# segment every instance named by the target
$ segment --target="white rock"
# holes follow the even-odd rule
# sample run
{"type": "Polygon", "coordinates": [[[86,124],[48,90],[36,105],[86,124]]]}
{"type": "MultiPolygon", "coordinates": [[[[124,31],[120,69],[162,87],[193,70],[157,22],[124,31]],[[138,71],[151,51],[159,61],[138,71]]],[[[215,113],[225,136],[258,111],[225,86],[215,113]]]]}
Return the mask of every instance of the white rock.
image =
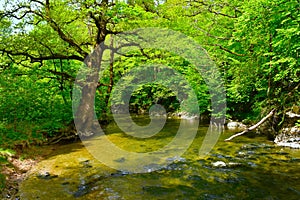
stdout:
{"type": "Polygon", "coordinates": [[[226,167],[226,163],[222,161],[218,161],[211,164],[215,167],[226,167]]]}
{"type": "Polygon", "coordinates": [[[282,133],[281,133],[278,135],[276,137],[274,141],[278,146],[281,146],[293,148],[300,148],[300,131],[299,127],[293,126],[295,127],[290,128],[286,128],[282,129],[282,133]]]}
{"type": "Polygon", "coordinates": [[[296,118],[294,117],[299,118],[300,118],[300,115],[295,113],[293,113],[290,111],[285,114],[290,118],[296,118]]]}
{"type": "Polygon", "coordinates": [[[300,144],[296,143],[282,142],[277,143],[278,146],[288,147],[293,148],[298,148],[296,149],[300,148],[300,144]]]}
{"type": "Polygon", "coordinates": [[[290,131],[290,133],[295,134],[296,133],[300,133],[300,129],[297,127],[292,127],[290,131]]]}
{"type": "Polygon", "coordinates": [[[227,125],[228,128],[234,128],[239,126],[238,122],[229,122],[227,125]]]}
{"type": "Polygon", "coordinates": [[[241,128],[246,128],[246,124],[245,126],[244,124],[240,122],[236,122],[232,121],[232,122],[227,123],[227,127],[230,129],[241,128]]]}

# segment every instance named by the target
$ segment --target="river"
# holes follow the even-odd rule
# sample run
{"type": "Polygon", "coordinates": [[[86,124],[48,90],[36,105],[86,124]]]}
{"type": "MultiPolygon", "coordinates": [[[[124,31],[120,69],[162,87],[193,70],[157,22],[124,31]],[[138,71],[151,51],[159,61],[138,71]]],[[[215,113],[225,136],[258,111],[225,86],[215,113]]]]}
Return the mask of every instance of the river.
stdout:
{"type": "MultiPolygon", "coordinates": [[[[228,143],[223,140],[238,131],[224,130],[213,148],[207,155],[199,157],[198,153],[208,129],[208,124],[199,124],[197,134],[189,148],[181,155],[165,158],[170,162],[166,165],[148,166],[148,171],[143,173],[133,173],[129,171],[114,169],[103,164],[94,157],[82,142],[77,142],[60,146],[49,156],[34,167],[20,186],[18,194],[22,200],[43,199],[61,199],[65,200],[72,199],[128,199],[132,200],[141,199],[238,199],[300,199],[300,150],[278,147],[261,135],[256,137],[240,136],[228,143]]],[[[114,122],[105,127],[106,137],[118,147],[130,152],[150,152],[158,150],[171,141],[175,137],[180,123],[179,119],[168,119],[161,132],[151,137],[142,139],[129,136],[123,133],[114,122]]],[[[150,123],[148,118],[135,118],[137,123],[142,124],[150,123]]],[[[126,160],[121,157],[112,161],[121,164],[126,160]]],[[[105,136],[95,136],[91,141],[99,140],[105,136]]]]}

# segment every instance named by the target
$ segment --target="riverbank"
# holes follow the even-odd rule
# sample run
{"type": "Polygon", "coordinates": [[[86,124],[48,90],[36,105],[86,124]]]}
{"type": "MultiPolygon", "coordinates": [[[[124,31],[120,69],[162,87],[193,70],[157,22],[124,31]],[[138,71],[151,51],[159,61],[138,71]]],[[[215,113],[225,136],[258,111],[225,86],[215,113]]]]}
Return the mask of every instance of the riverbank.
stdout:
{"type": "Polygon", "coordinates": [[[24,148],[20,151],[20,150],[16,152],[16,154],[12,156],[7,158],[7,163],[1,164],[1,172],[5,177],[5,186],[2,191],[0,195],[1,199],[18,199],[17,195],[19,188],[19,184],[26,178],[27,172],[35,166],[41,161],[47,158],[47,156],[51,154],[59,145],[44,145],[42,146],[32,146],[24,148]]]}

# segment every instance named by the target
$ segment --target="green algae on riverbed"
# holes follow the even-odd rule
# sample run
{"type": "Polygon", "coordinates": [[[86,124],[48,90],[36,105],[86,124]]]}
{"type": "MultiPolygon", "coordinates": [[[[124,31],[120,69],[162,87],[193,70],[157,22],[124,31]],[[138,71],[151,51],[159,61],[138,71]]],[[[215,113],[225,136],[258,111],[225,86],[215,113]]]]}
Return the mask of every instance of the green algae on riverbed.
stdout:
{"type": "MultiPolygon", "coordinates": [[[[102,164],[93,157],[81,143],[77,143],[60,146],[51,156],[41,162],[32,170],[25,181],[21,184],[19,194],[21,199],[127,199],[300,199],[300,150],[278,147],[263,137],[250,138],[240,137],[231,142],[223,142],[223,140],[234,132],[225,131],[214,148],[206,157],[198,158],[198,152],[208,127],[200,124],[197,136],[188,150],[182,156],[167,158],[174,162],[157,170],[152,170],[150,165],[148,173],[132,173],[112,169],[102,164]],[[218,162],[225,163],[225,166],[214,166],[218,162]]],[[[120,131],[115,124],[110,124],[106,129],[107,137],[115,144],[128,151],[139,152],[149,152],[157,150],[170,141],[176,133],[180,121],[169,119],[162,132],[148,139],[138,139],[128,136],[120,131]]],[[[114,161],[121,164],[125,160],[121,158],[114,161]]]]}

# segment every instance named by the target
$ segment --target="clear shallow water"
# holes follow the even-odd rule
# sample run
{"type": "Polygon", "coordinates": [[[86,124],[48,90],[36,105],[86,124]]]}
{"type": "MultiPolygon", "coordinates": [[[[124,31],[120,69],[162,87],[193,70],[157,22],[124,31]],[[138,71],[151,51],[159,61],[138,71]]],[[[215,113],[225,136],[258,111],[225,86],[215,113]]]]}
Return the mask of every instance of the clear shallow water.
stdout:
{"type": "MultiPolygon", "coordinates": [[[[30,173],[25,181],[21,185],[19,194],[21,199],[110,199],[231,199],[300,199],[300,150],[278,147],[263,137],[249,138],[245,136],[236,137],[232,142],[223,142],[225,138],[229,137],[234,131],[225,130],[212,150],[207,156],[199,158],[198,152],[208,128],[206,125],[200,125],[197,135],[189,149],[181,156],[164,158],[174,162],[157,170],[155,165],[149,167],[149,173],[131,173],[110,168],[97,161],[80,142],[61,146],[48,158],[37,165],[30,173]],[[217,161],[223,162],[226,166],[215,166],[217,161]]],[[[150,152],[158,150],[171,141],[175,136],[179,126],[180,120],[170,119],[161,132],[154,136],[147,139],[138,139],[124,134],[115,123],[109,124],[105,129],[108,139],[124,150],[135,152],[150,152]]],[[[137,118],[136,123],[141,124],[149,123],[148,119],[137,118]]],[[[125,162],[123,157],[113,161],[121,164],[125,162]]],[[[100,135],[92,140],[102,139],[100,135]]]]}

